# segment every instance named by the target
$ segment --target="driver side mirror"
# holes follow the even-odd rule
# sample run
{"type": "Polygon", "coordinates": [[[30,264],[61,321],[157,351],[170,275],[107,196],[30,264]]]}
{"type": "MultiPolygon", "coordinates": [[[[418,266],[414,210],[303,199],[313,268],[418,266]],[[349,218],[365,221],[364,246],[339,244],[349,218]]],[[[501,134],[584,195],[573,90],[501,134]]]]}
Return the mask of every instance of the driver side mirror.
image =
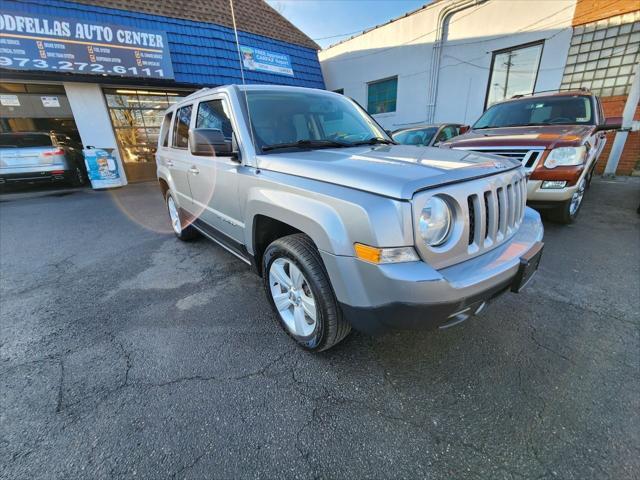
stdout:
{"type": "Polygon", "coordinates": [[[471,125],[461,125],[459,128],[459,135],[461,135],[469,131],[471,127],[469,126],[471,125]]]}
{"type": "Polygon", "coordinates": [[[621,130],[622,126],[622,117],[609,117],[605,119],[604,123],[597,126],[595,131],[621,130]]]}
{"type": "Polygon", "coordinates": [[[234,158],[238,158],[237,151],[234,147],[235,142],[226,140],[222,132],[217,129],[201,128],[197,128],[189,131],[189,146],[192,154],[198,156],[230,156],[234,158]]]}

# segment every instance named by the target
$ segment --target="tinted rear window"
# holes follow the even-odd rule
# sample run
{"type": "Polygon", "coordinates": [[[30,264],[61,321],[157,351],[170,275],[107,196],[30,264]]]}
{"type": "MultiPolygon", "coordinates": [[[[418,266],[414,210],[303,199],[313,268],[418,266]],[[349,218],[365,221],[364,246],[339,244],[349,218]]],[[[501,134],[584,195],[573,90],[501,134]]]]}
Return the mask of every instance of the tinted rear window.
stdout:
{"type": "Polygon", "coordinates": [[[41,147],[52,146],[51,138],[47,135],[41,134],[2,134],[0,137],[0,148],[9,148],[32,147],[41,147]]]}

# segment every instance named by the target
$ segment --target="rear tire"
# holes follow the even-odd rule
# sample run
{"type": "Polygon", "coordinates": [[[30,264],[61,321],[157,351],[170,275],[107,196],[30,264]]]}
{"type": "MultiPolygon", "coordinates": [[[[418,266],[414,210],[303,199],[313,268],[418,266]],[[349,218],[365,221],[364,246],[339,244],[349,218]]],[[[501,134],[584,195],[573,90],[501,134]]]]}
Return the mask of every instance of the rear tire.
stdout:
{"type": "Polygon", "coordinates": [[[167,190],[165,197],[167,208],[169,215],[172,228],[176,237],[183,241],[190,241],[200,236],[200,234],[192,225],[188,224],[180,214],[180,210],[170,190],[167,190]]]}
{"type": "Polygon", "coordinates": [[[262,269],[265,292],[282,328],[292,338],[303,348],[310,351],[321,351],[331,348],[345,338],[351,330],[351,326],[343,317],[318,250],[312,240],[306,234],[294,234],[276,240],[267,247],[262,260],[262,269]]]}

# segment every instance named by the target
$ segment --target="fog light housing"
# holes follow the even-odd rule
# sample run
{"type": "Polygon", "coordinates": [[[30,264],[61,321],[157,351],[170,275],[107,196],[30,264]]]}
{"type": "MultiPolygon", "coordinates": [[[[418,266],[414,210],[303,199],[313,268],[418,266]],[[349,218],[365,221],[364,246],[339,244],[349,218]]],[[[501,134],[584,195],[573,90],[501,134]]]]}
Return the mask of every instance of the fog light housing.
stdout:
{"type": "Polygon", "coordinates": [[[544,189],[561,189],[566,187],[567,181],[543,181],[542,184],[541,188],[544,189]]]}

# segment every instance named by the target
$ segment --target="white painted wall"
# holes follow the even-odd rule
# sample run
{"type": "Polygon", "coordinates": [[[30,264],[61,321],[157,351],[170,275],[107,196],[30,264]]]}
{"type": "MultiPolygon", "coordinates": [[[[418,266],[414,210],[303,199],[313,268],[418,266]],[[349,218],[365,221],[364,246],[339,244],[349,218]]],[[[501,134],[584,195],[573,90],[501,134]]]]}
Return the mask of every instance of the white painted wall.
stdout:
{"type": "MultiPolygon", "coordinates": [[[[489,0],[452,15],[445,26],[441,61],[438,77],[438,93],[436,98],[435,121],[473,123],[483,111],[493,51],[541,40],[545,41],[536,86],[537,91],[559,88],[572,33],[571,26],[576,0],[515,0],[511,1],[489,0]]],[[[366,107],[368,82],[398,75],[397,112],[374,115],[387,130],[425,122],[427,117],[429,72],[439,13],[444,8],[457,1],[445,0],[433,4],[413,14],[319,52],[320,61],[327,89],[333,90],[343,88],[345,93],[366,107]]]]}
{"type": "Polygon", "coordinates": [[[97,84],[64,82],[63,83],[79,134],[84,146],[93,146],[99,148],[114,148],[113,154],[119,165],[119,172],[123,181],[123,185],[127,185],[126,173],[123,167],[105,99],[101,87],[97,84]]]}

